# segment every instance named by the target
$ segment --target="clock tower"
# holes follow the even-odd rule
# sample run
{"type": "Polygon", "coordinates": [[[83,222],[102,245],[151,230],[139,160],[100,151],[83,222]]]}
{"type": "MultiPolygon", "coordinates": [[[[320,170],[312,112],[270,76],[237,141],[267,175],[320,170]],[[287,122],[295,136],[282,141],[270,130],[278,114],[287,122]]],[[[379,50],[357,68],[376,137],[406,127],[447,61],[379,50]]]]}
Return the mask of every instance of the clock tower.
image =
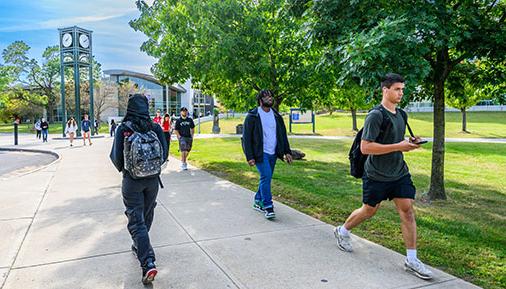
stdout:
{"type": "Polygon", "coordinates": [[[88,68],[90,102],[89,113],[91,124],[92,136],[96,133],[94,126],[93,95],[93,77],[92,46],[92,31],[75,26],[66,28],[59,29],[60,55],[61,94],[62,122],[63,136],[65,136],[65,127],[67,119],[67,114],[65,104],[65,67],[71,67],[73,71],[75,98],[75,118],[78,125],[77,135],[80,136],[81,128],[81,112],[80,107],[81,103],[80,92],[80,68],[88,68]]]}

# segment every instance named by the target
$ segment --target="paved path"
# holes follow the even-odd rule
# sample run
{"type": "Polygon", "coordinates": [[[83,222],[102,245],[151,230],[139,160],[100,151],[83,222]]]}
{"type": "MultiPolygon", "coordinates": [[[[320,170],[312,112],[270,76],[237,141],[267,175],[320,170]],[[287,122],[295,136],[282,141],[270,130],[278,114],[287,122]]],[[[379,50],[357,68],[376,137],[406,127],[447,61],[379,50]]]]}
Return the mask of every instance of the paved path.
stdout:
{"type": "MultiPolygon", "coordinates": [[[[184,172],[178,171],[179,162],[173,159],[163,173],[164,188],[160,191],[151,234],[160,272],[152,288],[203,289],[239,288],[291,289],[305,288],[477,288],[473,285],[435,269],[435,279],[429,283],[404,272],[402,265],[404,256],[353,235],[355,253],[346,253],[337,249],[331,226],[276,202],[278,218],[274,221],[265,220],[263,216],[251,209],[253,192],[194,168],[184,172]]],[[[137,261],[129,251],[131,241],[126,229],[126,220],[120,192],[121,176],[117,173],[108,159],[112,139],[96,139],[93,146],[77,146],[70,148],[65,141],[53,141],[49,144],[25,146],[56,150],[62,157],[57,163],[36,172],[0,182],[0,231],[3,237],[0,243],[0,289],[106,289],[145,288],[140,283],[140,271],[137,261]]]]}

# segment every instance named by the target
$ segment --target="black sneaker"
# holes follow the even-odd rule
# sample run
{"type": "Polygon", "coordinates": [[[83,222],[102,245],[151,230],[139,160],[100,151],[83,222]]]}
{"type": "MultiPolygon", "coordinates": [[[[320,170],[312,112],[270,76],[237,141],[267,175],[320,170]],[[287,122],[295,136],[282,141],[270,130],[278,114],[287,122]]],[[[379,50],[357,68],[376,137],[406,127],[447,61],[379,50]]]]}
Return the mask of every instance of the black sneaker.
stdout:
{"type": "Polygon", "coordinates": [[[273,207],[269,207],[271,208],[266,208],[264,209],[265,213],[265,218],[267,219],[271,219],[275,218],[276,215],[275,215],[273,207]]]}
{"type": "Polygon", "coordinates": [[[136,249],[135,245],[132,244],[131,247],[132,254],[136,257],[137,257],[137,247],[136,249]]]}
{"type": "Polygon", "coordinates": [[[142,272],[143,274],[142,279],[142,283],[145,285],[151,284],[154,280],[158,272],[156,268],[156,265],[150,260],[147,261],[145,266],[143,266],[142,272]]]}

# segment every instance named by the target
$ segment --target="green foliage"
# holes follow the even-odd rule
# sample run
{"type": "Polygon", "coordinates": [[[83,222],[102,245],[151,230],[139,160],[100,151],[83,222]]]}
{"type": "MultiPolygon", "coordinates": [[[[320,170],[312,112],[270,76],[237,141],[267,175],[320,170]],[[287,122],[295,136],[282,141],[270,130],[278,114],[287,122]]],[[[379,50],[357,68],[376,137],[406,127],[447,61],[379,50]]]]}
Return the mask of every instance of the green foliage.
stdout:
{"type": "Polygon", "coordinates": [[[31,92],[26,90],[19,87],[15,87],[5,91],[0,92],[0,121],[12,121],[14,116],[27,117],[31,117],[35,116],[40,112],[40,108],[47,104],[47,96],[42,95],[31,92]]]}
{"type": "Polygon", "coordinates": [[[459,65],[449,77],[447,81],[446,90],[446,104],[463,111],[474,105],[484,97],[483,93],[483,89],[480,88],[478,67],[473,63],[467,62],[464,64],[459,65]]]}
{"type": "Polygon", "coordinates": [[[16,80],[21,81],[22,75],[28,72],[27,68],[30,61],[27,55],[30,48],[27,44],[22,41],[15,41],[5,48],[2,52],[2,56],[5,64],[12,67],[12,72],[16,80]]]}
{"type": "Polygon", "coordinates": [[[191,77],[205,93],[217,95],[221,103],[228,108],[245,110],[255,104],[254,93],[261,89],[272,89],[278,106],[285,102],[291,106],[312,107],[313,87],[319,78],[313,73],[317,57],[315,51],[308,49],[308,39],[303,31],[303,20],[293,15],[289,1],[282,0],[268,1],[209,0],[205,1],[179,0],[180,1],[158,0],[150,7],[142,1],[137,2],[141,16],[130,23],[133,28],[146,34],[149,39],[142,45],[141,49],[159,60],[152,69],[155,75],[167,83],[180,82],[191,77]]]}

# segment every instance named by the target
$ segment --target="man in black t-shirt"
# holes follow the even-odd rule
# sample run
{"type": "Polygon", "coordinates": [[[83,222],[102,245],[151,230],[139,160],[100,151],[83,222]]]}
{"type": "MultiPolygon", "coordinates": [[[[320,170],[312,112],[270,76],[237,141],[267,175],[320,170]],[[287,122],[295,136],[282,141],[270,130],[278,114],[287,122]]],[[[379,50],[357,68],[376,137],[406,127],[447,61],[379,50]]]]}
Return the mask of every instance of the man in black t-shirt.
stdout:
{"type": "Polygon", "coordinates": [[[183,170],[187,170],[187,165],[186,161],[189,153],[191,151],[194,133],[194,129],[195,125],[193,119],[188,116],[188,110],[184,107],[182,107],[180,113],[180,118],[176,120],[175,129],[176,134],[179,141],[179,149],[181,153],[181,162],[182,160],[181,169],[183,170]]]}
{"type": "Polygon", "coordinates": [[[379,208],[382,201],[388,199],[393,200],[400,216],[402,233],[407,252],[407,256],[404,264],[405,270],[423,279],[432,279],[432,272],[416,257],[416,224],[413,206],[416,190],[411,179],[408,168],[403,157],[403,152],[408,152],[420,147],[420,138],[415,137],[405,140],[406,121],[397,105],[401,102],[404,86],[404,79],[398,74],[388,73],[381,83],[381,87],[383,96],[381,106],[370,111],[365,120],[360,147],[363,154],[368,156],[364,166],[363,187],[363,203],[362,207],[353,211],[344,224],[335,228],[334,232],[339,249],[352,253],[351,239],[349,231],[374,215],[379,208]],[[382,123],[388,121],[388,126],[382,123]]]}

